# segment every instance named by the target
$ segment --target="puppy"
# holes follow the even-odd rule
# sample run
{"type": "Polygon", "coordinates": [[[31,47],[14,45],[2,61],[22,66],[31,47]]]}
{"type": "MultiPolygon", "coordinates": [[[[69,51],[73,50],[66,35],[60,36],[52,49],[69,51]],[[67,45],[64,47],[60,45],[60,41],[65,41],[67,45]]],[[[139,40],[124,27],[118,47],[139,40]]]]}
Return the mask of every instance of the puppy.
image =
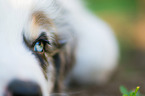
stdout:
{"type": "Polygon", "coordinates": [[[92,15],[83,8],[80,1],[74,0],[0,0],[0,43],[0,81],[0,96],[49,96],[57,92],[62,92],[64,88],[65,83],[73,79],[82,84],[102,84],[106,82],[110,76],[117,65],[118,55],[118,48],[116,40],[112,31],[107,24],[102,21],[98,18],[92,15]]]}

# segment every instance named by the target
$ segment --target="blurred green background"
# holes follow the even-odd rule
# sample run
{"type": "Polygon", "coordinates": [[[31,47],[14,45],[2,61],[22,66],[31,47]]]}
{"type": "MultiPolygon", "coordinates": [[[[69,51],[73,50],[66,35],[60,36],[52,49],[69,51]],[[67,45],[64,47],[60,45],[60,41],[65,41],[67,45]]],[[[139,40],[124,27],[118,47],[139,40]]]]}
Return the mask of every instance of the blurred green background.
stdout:
{"type": "Polygon", "coordinates": [[[136,50],[141,51],[145,51],[145,0],[85,0],[86,4],[90,10],[92,10],[97,16],[101,18],[105,21],[113,28],[116,35],[118,39],[121,51],[121,55],[122,59],[126,59],[129,54],[127,54],[129,50],[130,51],[134,51],[136,50]]]}

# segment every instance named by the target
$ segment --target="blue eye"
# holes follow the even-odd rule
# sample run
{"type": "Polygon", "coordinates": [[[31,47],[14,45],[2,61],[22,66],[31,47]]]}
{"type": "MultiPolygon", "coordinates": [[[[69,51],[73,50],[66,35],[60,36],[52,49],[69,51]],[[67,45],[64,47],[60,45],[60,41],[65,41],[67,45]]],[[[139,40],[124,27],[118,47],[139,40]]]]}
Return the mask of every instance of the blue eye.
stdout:
{"type": "Polygon", "coordinates": [[[44,48],[44,43],[40,41],[39,41],[35,43],[34,47],[34,51],[37,52],[43,52],[44,48]]]}

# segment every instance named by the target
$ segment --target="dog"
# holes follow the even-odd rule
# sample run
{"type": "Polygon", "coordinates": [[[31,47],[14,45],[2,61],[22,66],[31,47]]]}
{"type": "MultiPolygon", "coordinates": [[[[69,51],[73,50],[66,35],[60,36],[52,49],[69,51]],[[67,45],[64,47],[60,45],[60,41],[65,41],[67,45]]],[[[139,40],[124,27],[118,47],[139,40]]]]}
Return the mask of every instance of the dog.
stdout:
{"type": "Polygon", "coordinates": [[[93,15],[84,8],[80,0],[75,0],[0,0],[0,45],[0,96],[50,96],[54,93],[61,93],[65,88],[65,84],[69,83],[72,80],[74,80],[81,84],[103,84],[108,81],[117,64],[119,53],[117,41],[111,29],[107,24],[97,17],[93,15]]]}

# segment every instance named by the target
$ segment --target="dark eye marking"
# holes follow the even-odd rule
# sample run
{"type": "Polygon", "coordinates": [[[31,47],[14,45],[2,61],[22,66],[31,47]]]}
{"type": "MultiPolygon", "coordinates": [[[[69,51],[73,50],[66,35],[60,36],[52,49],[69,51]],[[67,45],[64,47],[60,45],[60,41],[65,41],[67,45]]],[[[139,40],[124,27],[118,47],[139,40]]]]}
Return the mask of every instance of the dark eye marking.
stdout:
{"type": "Polygon", "coordinates": [[[53,56],[53,57],[56,70],[58,76],[60,70],[61,60],[59,53],[58,53],[53,56]]]}
{"type": "Polygon", "coordinates": [[[42,41],[47,43],[50,44],[50,42],[49,42],[45,32],[42,32],[38,38],[33,42],[32,46],[34,46],[34,44],[38,41],[42,41]]]}
{"type": "Polygon", "coordinates": [[[33,48],[35,44],[39,41],[46,43],[50,45],[51,45],[50,42],[49,42],[45,32],[42,32],[38,38],[32,43],[29,43],[32,41],[27,40],[24,34],[23,33],[23,38],[24,42],[27,46],[27,48],[28,46],[31,50],[32,46],[33,48]]]}
{"type": "Polygon", "coordinates": [[[23,39],[25,44],[28,48],[31,52],[32,50],[32,54],[36,56],[36,57],[39,61],[39,63],[41,67],[43,70],[44,75],[47,80],[46,71],[46,69],[48,65],[48,62],[45,55],[45,45],[47,48],[46,44],[47,45],[51,46],[50,41],[49,43],[48,38],[45,32],[42,32],[38,38],[34,41],[33,42],[29,40],[28,41],[24,34],[23,35],[23,39]]]}

